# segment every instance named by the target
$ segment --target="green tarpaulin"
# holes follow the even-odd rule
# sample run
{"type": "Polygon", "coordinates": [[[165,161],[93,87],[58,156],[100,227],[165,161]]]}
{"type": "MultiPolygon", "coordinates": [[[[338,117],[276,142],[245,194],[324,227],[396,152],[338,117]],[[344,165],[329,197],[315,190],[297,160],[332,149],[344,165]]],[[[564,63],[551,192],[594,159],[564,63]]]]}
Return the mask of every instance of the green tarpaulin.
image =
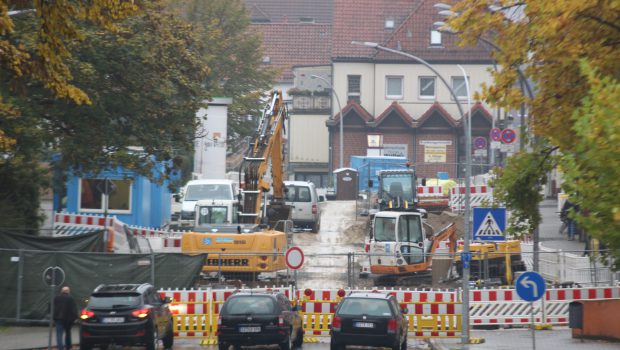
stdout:
{"type": "MultiPolygon", "coordinates": [[[[70,286],[79,306],[83,307],[87,298],[96,286],[105,283],[152,283],[157,288],[189,288],[193,286],[198,276],[204,261],[205,255],[190,256],[177,253],[131,254],[119,254],[94,252],[104,245],[99,232],[71,237],[50,238],[0,233],[0,319],[11,320],[44,320],[48,317],[51,288],[44,282],[43,273],[49,267],[59,266],[65,273],[64,285],[70,286]]],[[[59,285],[53,292],[58,293],[59,285]]]]}

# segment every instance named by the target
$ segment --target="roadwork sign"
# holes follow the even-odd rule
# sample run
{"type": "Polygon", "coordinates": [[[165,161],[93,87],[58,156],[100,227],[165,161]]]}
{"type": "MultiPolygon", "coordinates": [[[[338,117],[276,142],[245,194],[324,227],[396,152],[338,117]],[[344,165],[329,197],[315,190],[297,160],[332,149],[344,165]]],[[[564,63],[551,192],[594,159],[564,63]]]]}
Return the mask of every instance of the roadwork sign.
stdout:
{"type": "Polygon", "coordinates": [[[473,208],[473,225],[474,229],[473,240],[505,240],[504,232],[506,227],[506,208],[473,208]]]}

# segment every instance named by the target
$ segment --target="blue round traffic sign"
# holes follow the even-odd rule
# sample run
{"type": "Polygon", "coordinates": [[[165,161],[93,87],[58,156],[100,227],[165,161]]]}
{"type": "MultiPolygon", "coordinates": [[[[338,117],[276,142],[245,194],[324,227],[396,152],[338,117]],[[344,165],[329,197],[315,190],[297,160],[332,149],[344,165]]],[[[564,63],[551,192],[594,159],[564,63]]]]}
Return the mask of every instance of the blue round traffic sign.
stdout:
{"type": "Polygon", "coordinates": [[[497,128],[492,128],[489,135],[492,141],[500,141],[501,139],[501,129],[497,128]]]}
{"type": "Polygon", "coordinates": [[[501,140],[506,144],[510,144],[515,141],[516,137],[516,133],[513,129],[507,128],[501,132],[501,140]]]}
{"type": "Polygon", "coordinates": [[[529,271],[524,273],[515,281],[516,292],[523,300],[531,302],[538,300],[544,296],[546,288],[545,282],[541,275],[535,272],[529,271]]]}
{"type": "Polygon", "coordinates": [[[485,138],[483,137],[476,137],[474,140],[474,148],[477,149],[486,149],[487,145],[487,142],[485,138]]]}

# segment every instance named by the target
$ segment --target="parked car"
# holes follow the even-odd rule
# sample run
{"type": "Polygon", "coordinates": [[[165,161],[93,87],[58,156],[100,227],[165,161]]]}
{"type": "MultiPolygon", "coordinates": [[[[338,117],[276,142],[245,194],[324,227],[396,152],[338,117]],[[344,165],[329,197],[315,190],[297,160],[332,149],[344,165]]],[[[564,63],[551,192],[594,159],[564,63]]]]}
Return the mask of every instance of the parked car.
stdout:
{"type": "Polygon", "coordinates": [[[330,333],[331,333],[330,350],[343,350],[348,345],[386,347],[396,350],[405,350],[407,346],[408,321],[404,315],[408,309],[401,309],[394,296],[383,293],[359,293],[346,295],[336,308],[332,321],[330,333]]]}
{"type": "Polygon", "coordinates": [[[315,233],[319,232],[320,228],[321,211],[319,204],[320,199],[317,193],[315,185],[311,182],[303,181],[284,181],[284,184],[287,190],[286,193],[286,204],[291,206],[291,218],[296,228],[308,228],[315,233]]]}
{"type": "Polygon", "coordinates": [[[80,350],[91,349],[95,346],[99,346],[103,348],[112,343],[122,345],[145,345],[147,350],[153,350],[157,348],[157,343],[161,340],[165,349],[172,348],[174,335],[172,314],[169,309],[170,298],[161,298],[152,285],[146,284],[103,284],[96,287],[90,297],[86,307],[80,313],[80,350]]]}
{"type": "Polygon", "coordinates": [[[219,350],[227,350],[231,345],[236,349],[244,345],[265,345],[278,344],[282,350],[288,350],[302,345],[304,334],[302,320],[296,307],[292,307],[290,300],[283,293],[259,292],[240,292],[232,295],[224,302],[218,318],[218,328],[217,333],[219,350]]]}

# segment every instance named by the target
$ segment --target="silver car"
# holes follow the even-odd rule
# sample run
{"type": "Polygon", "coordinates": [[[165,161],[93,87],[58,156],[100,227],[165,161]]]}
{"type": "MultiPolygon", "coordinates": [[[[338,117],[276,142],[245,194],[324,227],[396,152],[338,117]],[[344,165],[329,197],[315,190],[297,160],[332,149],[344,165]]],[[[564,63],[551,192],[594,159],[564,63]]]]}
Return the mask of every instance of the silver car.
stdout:
{"type": "Polygon", "coordinates": [[[311,182],[303,181],[283,181],[287,190],[286,195],[286,204],[291,206],[291,218],[293,221],[296,228],[309,228],[313,233],[318,233],[320,229],[320,222],[321,212],[319,204],[319,197],[318,197],[315,185],[311,182]]]}

